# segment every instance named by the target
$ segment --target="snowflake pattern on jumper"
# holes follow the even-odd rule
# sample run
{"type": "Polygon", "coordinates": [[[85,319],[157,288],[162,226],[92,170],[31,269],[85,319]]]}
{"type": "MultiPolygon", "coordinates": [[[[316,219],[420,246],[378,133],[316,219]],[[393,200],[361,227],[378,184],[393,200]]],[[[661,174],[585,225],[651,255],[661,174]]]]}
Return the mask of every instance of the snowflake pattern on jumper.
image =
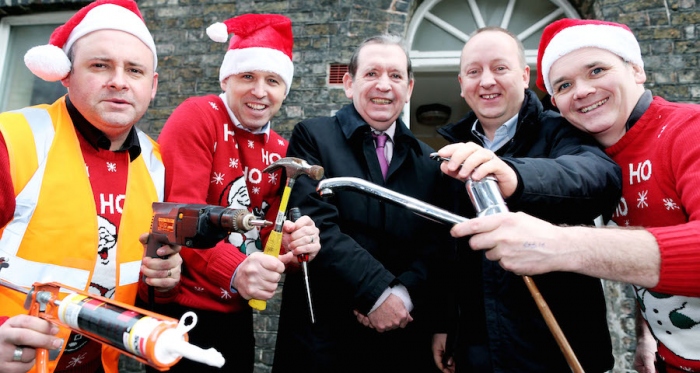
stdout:
{"type": "Polygon", "coordinates": [[[268,182],[273,185],[277,185],[277,175],[275,174],[268,174],[268,182]]]}
{"type": "Polygon", "coordinates": [[[647,200],[647,195],[648,191],[643,191],[639,193],[637,201],[637,207],[640,208],[648,207],[647,200]]]}
{"type": "Polygon", "coordinates": [[[68,367],[70,368],[79,366],[79,365],[83,364],[83,360],[84,360],[87,354],[88,353],[83,353],[75,357],[72,357],[70,361],[67,366],[68,367]]]}
{"type": "Polygon", "coordinates": [[[230,292],[222,288],[220,288],[221,294],[221,298],[224,299],[231,299],[232,297],[230,292]]]}
{"type": "Polygon", "coordinates": [[[663,201],[664,205],[665,205],[667,210],[681,209],[680,208],[671,198],[664,198],[663,201]]]}
{"type": "Polygon", "coordinates": [[[223,182],[225,174],[221,173],[217,173],[215,172],[213,177],[212,178],[212,183],[219,184],[223,185],[223,182]]]}

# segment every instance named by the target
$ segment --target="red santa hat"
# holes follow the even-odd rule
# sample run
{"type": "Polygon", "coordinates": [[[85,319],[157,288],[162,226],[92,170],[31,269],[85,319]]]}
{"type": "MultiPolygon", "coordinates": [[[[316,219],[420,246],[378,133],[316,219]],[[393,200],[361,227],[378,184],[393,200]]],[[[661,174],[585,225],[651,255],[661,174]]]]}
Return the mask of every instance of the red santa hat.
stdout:
{"type": "Polygon", "coordinates": [[[544,30],[539,44],[537,66],[538,72],[536,84],[540,89],[545,90],[551,95],[553,91],[549,78],[549,73],[552,66],[558,59],[578,49],[588,47],[600,48],[611,52],[630,62],[644,68],[639,44],[631,30],[626,25],[617,23],[595,20],[568,19],[564,18],[550,24],[544,30]]]}
{"type": "Polygon", "coordinates": [[[66,77],[71,69],[71,63],[67,54],[74,43],[80,38],[94,31],[109,29],[122,31],[132,34],[142,41],[153,52],[154,66],[154,72],[157,66],[157,57],[155,43],[141,15],[136,3],[132,0],[97,0],[82,8],[63,25],[57,27],[51,35],[48,44],[31,48],[25,55],[24,60],[26,65],[32,73],[46,81],[57,81],[66,77]]]}
{"type": "Polygon", "coordinates": [[[210,26],[206,30],[209,37],[214,41],[223,43],[227,41],[228,34],[233,34],[222,64],[219,77],[221,82],[229,76],[243,72],[266,71],[278,74],[286,85],[286,90],[288,94],[292,82],[294,67],[292,61],[293,38],[291,20],[284,16],[276,14],[244,14],[210,26]]]}

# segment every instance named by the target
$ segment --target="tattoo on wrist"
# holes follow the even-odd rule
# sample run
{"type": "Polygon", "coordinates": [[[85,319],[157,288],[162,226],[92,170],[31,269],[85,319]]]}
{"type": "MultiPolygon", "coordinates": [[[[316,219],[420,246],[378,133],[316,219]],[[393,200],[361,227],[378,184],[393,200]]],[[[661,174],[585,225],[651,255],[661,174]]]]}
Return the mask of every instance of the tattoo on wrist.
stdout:
{"type": "Polygon", "coordinates": [[[523,247],[526,248],[541,248],[545,247],[545,243],[543,242],[541,242],[527,241],[523,243],[523,247]]]}

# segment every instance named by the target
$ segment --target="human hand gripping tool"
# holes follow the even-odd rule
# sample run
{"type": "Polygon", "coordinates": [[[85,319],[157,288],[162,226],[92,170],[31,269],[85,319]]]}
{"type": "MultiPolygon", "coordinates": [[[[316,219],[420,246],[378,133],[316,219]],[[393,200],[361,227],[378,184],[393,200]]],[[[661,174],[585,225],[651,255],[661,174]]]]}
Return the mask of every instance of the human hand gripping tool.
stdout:
{"type": "MultiPolygon", "coordinates": [[[[324,171],[323,167],[316,165],[310,165],[306,161],[299,158],[291,157],[285,157],[274,162],[265,168],[262,172],[273,172],[279,169],[284,169],[286,173],[286,183],[280,203],[275,222],[274,228],[270,233],[264,248],[263,252],[268,255],[278,257],[280,252],[283,234],[283,224],[286,218],[288,201],[296,178],[302,175],[306,175],[314,180],[319,180],[323,177],[324,171]]],[[[248,303],[253,308],[261,311],[266,309],[266,300],[250,299],[248,303]]]]}
{"type": "MultiPolygon", "coordinates": [[[[151,230],[149,234],[145,255],[151,257],[158,257],[157,250],[163,245],[178,245],[198,249],[207,249],[213,247],[232,232],[244,233],[256,227],[267,227],[273,223],[259,218],[246,209],[236,209],[219,206],[202,204],[191,204],[164,202],[154,202],[152,206],[153,212],[151,230]]],[[[155,301],[155,295],[153,287],[148,287],[148,302],[152,307],[155,301]]]]}
{"type": "Polygon", "coordinates": [[[272,222],[258,218],[246,209],[236,209],[204,204],[188,204],[165,202],[155,202],[152,204],[153,210],[153,216],[151,230],[147,244],[146,255],[150,257],[158,257],[156,252],[158,248],[165,244],[185,246],[191,248],[204,249],[213,247],[232,232],[244,233],[256,227],[272,226],[272,222]]]}
{"type": "MultiPolygon", "coordinates": [[[[478,217],[501,213],[509,212],[498,187],[496,179],[490,175],[481,180],[475,181],[470,178],[466,180],[466,189],[477,214],[478,217]]],[[[555,339],[572,371],[575,373],[584,372],[582,367],[547,303],[535,283],[531,276],[523,275],[522,277],[549,329],[555,339]]],[[[440,157],[437,152],[430,154],[430,158],[439,162],[451,160],[450,158],[440,157]]]]}
{"type": "MultiPolygon", "coordinates": [[[[414,198],[374,184],[362,179],[350,177],[339,177],[321,180],[317,187],[317,192],[322,196],[330,196],[340,189],[352,189],[369,195],[390,203],[407,208],[416,214],[427,219],[449,224],[458,224],[469,220],[469,219],[414,198]]],[[[508,211],[495,178],[490,176],[477,181],[467,179],[466,188],[478,216],[484,216],[508,211]]],[[[573,373],[584,373],[583,369],[574,352],[549,307],[530,276],[522,276],[537,306],[573,373]]],[[[433,152],[429,157],[440,162],[450,160],[439,156],[433,152]]]]}
{"type": "MultiPolygon", "coordinates": [[[[0,285],[27,295],[24,307],[29,311],[29,315],[41,318],[55,325],[69,329],[101,344],[109,346],[143,363],[162,371],[167,370],[183,357],[215,367],[222,367],[225,362],[223,355],[213,348],[203,349],[188,342],[187,332],[193,328],[197,322],[197,315],[193,312],[187,312],[178,320],[80,290],[55,282],[42,283],[38,282],[28,289],[0,279],[0,285]],[[69,293],[60,300],[59,291],[69,293]]],[[[35,366],[38,373],[49,373],[49,352],[45,349],[37,349],[35,366]]]]}

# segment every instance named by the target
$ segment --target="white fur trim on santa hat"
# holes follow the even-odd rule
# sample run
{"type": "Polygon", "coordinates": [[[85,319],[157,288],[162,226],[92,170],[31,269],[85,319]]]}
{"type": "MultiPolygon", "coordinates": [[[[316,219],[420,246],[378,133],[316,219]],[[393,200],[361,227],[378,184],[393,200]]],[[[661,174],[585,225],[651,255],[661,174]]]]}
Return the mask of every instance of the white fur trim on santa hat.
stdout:
{"type": "Polygon", "coordinates": [[[294,69],[293,63],[287,55],[279,50],[270,48],[254,47],[249,48],[235,49],[229,49],[225,55],[224,60],[220,69],[220,74],[219,78],[221,82],[228,76],[245,72],[262,71],[272,72],[278,74],[282,79],[286,85],[286,93],[290,92],[294,69]]]}
{"type": "Polygon", "coordinates": [[[595,47],[610,51],[627,61],[637,65],[643,68],[643,62],[639,45],[633,33],[621,27],[609,25],[593,24],[579,25],[569,27],[562,30],[554,36],[546,48],[542,60],[542,72],[544,83],[549,94],[553,94],[553,89],[549,80],[549,73],[552,66],[557,60],[567,54],[579,49],[589,47],[595,47]]]}
{"type": "Polygon", "coordinates": [[[118,5],[110,4],[105,4],[96,7],[88,12],[85,17],[72,31],[63,48],[64,52],[68,53],[71,46],[81,37],[98,30],[110,29],[122,31],[132,34],[142,41],[153,53],[154,65],[154,72],[157,67],[157,55],[154,41],[146,25],[140,17],[130,10],[118,5]]]}

